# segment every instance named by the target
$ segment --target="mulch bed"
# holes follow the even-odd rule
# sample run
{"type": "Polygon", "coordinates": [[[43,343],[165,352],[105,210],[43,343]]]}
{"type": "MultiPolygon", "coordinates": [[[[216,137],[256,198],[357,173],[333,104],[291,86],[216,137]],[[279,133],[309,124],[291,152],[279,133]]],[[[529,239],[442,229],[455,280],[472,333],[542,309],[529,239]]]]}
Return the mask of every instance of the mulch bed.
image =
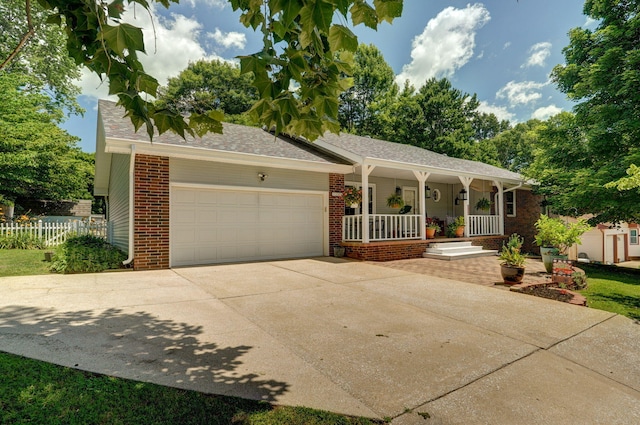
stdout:
{"type": "Polygon", "coordinates": [[[530,286],[522,288],[519,292],[526,294],[555,300],[565,302],[569,302],[574,296],[564,290],[542,286],[537,285],[535,286],[530,286]]]}

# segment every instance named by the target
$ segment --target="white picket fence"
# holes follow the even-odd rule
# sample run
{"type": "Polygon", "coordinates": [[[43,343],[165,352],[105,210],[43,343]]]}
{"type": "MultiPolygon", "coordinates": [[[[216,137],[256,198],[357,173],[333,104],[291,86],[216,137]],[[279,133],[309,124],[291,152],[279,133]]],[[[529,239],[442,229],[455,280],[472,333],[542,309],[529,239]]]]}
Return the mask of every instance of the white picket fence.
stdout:
{"type": "Polygon", "coordinates": [[[36,222],[18,223],[0,223],[0,236],[4,236],[10,234],[25,233],[43,240],[47,246],[55,246],[61,244],[71,236],[91,234],[92,235],[106,239],[108,238],[108,225],[107,221],[91,222],[77,220],[68,222],[44,222],[40,220],[36,222]]]}

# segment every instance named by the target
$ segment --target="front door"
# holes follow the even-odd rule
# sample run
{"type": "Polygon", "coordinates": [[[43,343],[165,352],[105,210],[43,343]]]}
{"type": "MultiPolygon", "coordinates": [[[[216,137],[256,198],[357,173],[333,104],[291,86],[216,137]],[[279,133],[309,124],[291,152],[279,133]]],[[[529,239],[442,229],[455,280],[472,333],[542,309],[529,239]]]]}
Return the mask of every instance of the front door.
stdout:
{"type": "Polygon", "coordinates": [[[403,187],[403,199],[406,207],[407,205],[412,207],[408,214],[419,214],[419,203],[417,202],[418,196],[417,188],[413,187],[403,187]]]}

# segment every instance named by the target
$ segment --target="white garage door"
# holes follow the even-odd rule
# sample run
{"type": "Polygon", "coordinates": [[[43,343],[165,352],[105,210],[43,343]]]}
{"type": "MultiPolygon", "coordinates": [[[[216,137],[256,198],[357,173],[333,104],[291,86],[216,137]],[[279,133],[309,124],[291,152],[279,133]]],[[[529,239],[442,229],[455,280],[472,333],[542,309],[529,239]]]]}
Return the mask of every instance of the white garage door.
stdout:
{"type": "Polygon", "coordinates": [[[192,265],[228,262],[316,256],[323,255],[324,216],[323,195],[279,192],[237,191],[215,189],[172,187],[171,198],[171,239],[171,266],[192,265]]]}

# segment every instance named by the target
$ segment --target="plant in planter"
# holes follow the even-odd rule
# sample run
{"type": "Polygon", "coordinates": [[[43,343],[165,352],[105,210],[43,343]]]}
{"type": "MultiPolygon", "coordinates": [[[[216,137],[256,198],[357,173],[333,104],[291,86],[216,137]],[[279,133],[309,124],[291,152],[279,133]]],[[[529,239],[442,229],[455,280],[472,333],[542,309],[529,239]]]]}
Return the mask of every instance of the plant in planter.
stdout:
{"type": "Polygon", "coordinates": [[[348,185],[345,189],[342,195],[343,199],[344,199],[345,205],[349,206],[352,208],[357,208],[362,201],[362,190],[348,185]]]}
{"type": "Polygon", "coordinates": [[[537,231],[535,238],[536,243],[540,248],[543,262],[548,273],[552,272],[554,255],[566,259],[566,252],[568,248],[575,244],[581,244],[580,237],[591,228],[584,219],[580,219],[576,222],[572,223],[566,223],[559,218],[551,218],[546,215],[542,214],[535,224],[537,231]]]}
{"type": "Polygon", "coordinates": [[[387,198],[386,202],[388,207],[395,208],[400,208],[404,206],[404,201],[402,197],[398,192],[392,194],[387,198]]]}
{"type": "Polygon", "coordinates": [[[477,202],[475,206],[475,209],[479,211],[486,211],[490,210],[491,206],[491,202],[486,198],[485,199],[484,197],[477,201],[477,202]]]}
{"type": "Polygon", "coordinates": [[[465,223],[464,216],[458,216],[454,221],[452,224],[455,229],[455,236],[457,237],[461,237],[464,235],[464,231],[465,223]]]}
{"type": "Polygon", "coordinates": [[[509,237],[509,238],[506,244],[503,245],[499,258],[502,262],[501,267],[501,273],[504,283],[510,285],[520,283],[524,277],[525,269],[524,265],[526,258],[521,252],[521,250],[524,240],[522,237],[515,233],[509,237]]]}
{"type": "Polygon", "coordinates": [[[426,237],[429,239],[433,239],[435,236],[435,234],[441,231],[441,227],[439,225],[437,221],[431,218],[427,218],[426,225],[426,237]]]}
{"type": "Polygon", "coordinates": [[[0,193],[0,209],[2,210],[2,214],[0,214],[0,217],[4,216],[5,217],[9,219],[12,219],[14,214],[14,210],[15,204],[13,200],[6,198],[2,195],[0,193]]]}

